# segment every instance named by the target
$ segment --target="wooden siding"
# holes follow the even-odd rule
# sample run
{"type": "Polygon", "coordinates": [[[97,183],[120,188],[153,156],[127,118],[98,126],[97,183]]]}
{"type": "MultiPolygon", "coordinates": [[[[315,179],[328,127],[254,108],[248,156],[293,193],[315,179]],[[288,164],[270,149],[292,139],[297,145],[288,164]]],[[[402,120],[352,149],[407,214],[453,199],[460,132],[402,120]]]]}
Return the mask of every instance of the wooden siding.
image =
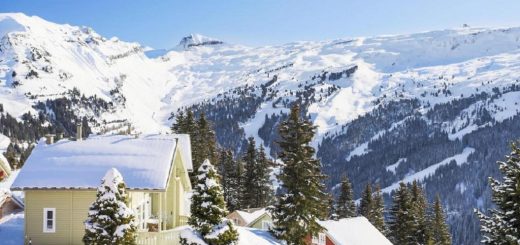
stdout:
{"type": "Polygon", "coordinates": [[[84,228],[83,223],[87,216],[88,208],[95,197],[95,191],[50,190],[25,191],[25,225],[27,238],[31,240],[33,244],[82,244],[82,239],[84,232],[84,228]],[[56,221],[55,219],[56,231],[53,233],[43,233],[43,212],[44,208],[56,208],[56,221]]]}
{"type": "Polygon", "coordinates": [[[260,229],[263,229],[262,224],[263,221],[267,221],[272,223],[272,219],[269,215],[265,214],[264,214],[256,220],[251,224],[249,224],[249,227],[260,229]]]}

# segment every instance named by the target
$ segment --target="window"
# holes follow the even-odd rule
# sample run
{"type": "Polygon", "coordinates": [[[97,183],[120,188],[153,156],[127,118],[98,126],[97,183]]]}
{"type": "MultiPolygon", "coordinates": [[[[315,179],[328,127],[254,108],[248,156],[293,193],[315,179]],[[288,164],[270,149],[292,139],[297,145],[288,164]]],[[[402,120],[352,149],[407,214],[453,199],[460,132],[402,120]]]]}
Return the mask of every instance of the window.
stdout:
{"type": "Polygon", "coordinates": [[[53,233],[55,232],[56,224],[56,209],[54,208],[44,208],[43,211],[43,232],[48,233],[53,233]]]}
{"type": "Polygon", "coordinates": [[[317,244],[322,245],[326,245],[326,235],[323,233],[319,233],[319,243],[317,244]]]}
{"type": "Polygon", "coordinates": [[[318,236],[317,238],[314,234],[312,237],[312,243],[313,245],[317,245],[318,243],[318,236]]]}
{"type": "Polygon", "coordinates": [[[272,222],[268,221],[262,221],[262,230],[269,230],[272,224],[272,222]]]}
{"type": "Polygon", "coordinates": [[[312,238],[312,244],[315,245],[326,245],[326,237],[325,233],[319,233],[318,236],[313,235],[312,238]]]}

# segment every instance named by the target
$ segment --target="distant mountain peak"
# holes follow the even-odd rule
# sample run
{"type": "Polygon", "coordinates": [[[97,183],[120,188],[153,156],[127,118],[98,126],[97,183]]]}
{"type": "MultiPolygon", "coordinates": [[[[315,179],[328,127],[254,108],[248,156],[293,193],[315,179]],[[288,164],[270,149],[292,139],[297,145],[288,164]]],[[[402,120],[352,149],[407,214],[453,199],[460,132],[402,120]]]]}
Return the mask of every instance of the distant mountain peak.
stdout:
{"type": "Polygon", "coordinates": [[[219,40],[205,36],[198,34],[190,34],[190,35],[183,37],[177,46],[182,48],[187,49],[191,47],[201,46],[205,46],[223,44],[223,42],[219,40]]]}

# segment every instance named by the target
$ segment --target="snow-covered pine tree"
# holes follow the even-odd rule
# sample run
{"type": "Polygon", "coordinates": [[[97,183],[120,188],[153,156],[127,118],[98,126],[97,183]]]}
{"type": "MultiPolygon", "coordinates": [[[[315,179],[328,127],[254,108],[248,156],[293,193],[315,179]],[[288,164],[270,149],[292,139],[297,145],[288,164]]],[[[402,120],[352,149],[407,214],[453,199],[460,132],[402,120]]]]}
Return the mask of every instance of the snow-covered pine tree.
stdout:
{"type": "Polygon", "coordinates": [[[274,227],[272,230],[273,234],[280,239],[285,240],[288,244],[295,245],[305,244],[304,239],[309,235],[316,235],[322,228],[317,221],[327,217],[327,195],[323,181],[326,177],[321,172],[321,166],[320,161],[314,158],[315,149],[309,145],[314,135],[315,127],[307,120],[300,118],[300,109],[298,105],[292,107],[287,120],[281,123],[279,130],[281,140],[279,142],[281,149],[279,156],[284,164],[278,177],[281,182],[282,193],[276,197],[276,202],[270,209],[273,215],[274,227]]]}
{"type": "Polygon", "coordinates": [[[340,218],[348,218],[356,216],[356,207],[353,198],[353,193],[351,184],[347,176],[345,175],[342,179],[340,188],[340,192],[335,208],[336,206],[336,213],[339,219],[340,218]]]}
{"type": "Polygon", "coordinates": [[[411,195],[408,189],[407,185],[401,182],[399,187],[393,196],[393,204],[389,214],[389,228],[390,232],[389,237],[393,244],[416,244],[414,236],[415,223],[413,215],[413,206],[411,200],[411,195]]]}
{"type": "Polygon", "coordinates": [[[433,211],[429,220],[430,227],[431,231],[431,235],[430,240],[432,244],[441,245],[452,245],[451,239],[451,235],[447,226],[444,213],[439,195],[437,195],[433,207],[433,211]]]}
{"type": "Polygon", "coordinates": [[[362,216],[363,216],[369,220],[372,220],[373,197],[371,184],[367,184],[361,195],[361,198],[358,210],[359,209],[358,213],[362,216]]]}
{"type": "MultiPolygon", "coordinates": [[[[234,244],[238,239],[238,233],[234,228],[231,222],[225,218],[227,214],[224,197],[220,186],[218,183],[218,176],[210,162],[206,159],[198,169],[196,177],[197,181],[194,187],[191,203],[191,214],[188,223],[206,243],[213,245],[223,245],[234,244]]],[[[185,237],[181,233],[181,244],[193,244],[189,237],[185,237]]]]}
{"type": "Polygon", "coordinates": [[[379,185],[380,184],[376,185],[375,191],[373,194],[373,202],[372,215],[369,215],[373,218],[370,221],[378,230],[384,234],[388,234],[388,231],[385,224],[384,215],[384,201],[381,189],[379,185]]]}
{"type": "Polygon", "coordinates": [[[511,145],[512,151],[510,155],[506,157],[506,162],[499,162],[499,168],[503,175],[503,181],[501,182],[490,177],[490,183],[492,191],[492,200],[496,205],[496,209],[492,209],[489,216],[477,211],[480,220],[483,237],[482,243],[487,244],[496,244],[501,245],[520,244],[520,149],[516,142],[511,145]]]}
{"type": "Polygon", "coordinates": [[[136,231],[135,218],[131,209],[127,205],[127,201],[126,187],[123,178],[117,169],[113,168],[108,170],[103,179],[101,184],[97,190],[96,199],[91,205],[89,209],[88,216],[85,222],[85,233],[83,238],[84,244],[136,244],[136,231]]]}
{"type": "Polygon", "coordinates": [[[258,195],[258,188],[257,190],[258,185],[256,182],[258,181],[257,172],[258,169],[257,164],[257,156],[256,143],[253,137],[249,137],[246,151],[242,159],[244,163],[245,170],[244,179],[244,191],[243,198],[242,202],[243,208],[257,208],[260,206],[256,206],[258,195]]]}
{"type": "Polygon", "coordinates": [[[412,216],[414,220],[414,228],[413,232],[414,233],[415,244],[427,244],[430,238],[430,228],[428,223],[428,219],[427,212],[428,204],[422,188],[416,180],[414,180],[411,187],[411,203],[413,208],[412,210],[413,214],[412,216]]]}

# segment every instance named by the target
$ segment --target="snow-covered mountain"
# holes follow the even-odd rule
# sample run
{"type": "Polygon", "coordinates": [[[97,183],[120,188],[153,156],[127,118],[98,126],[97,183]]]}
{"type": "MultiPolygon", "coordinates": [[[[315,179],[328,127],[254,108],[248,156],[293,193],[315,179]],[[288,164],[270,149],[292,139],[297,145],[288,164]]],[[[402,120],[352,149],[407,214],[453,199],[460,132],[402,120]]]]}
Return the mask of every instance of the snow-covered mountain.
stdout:
{"type": "Polygon", "coordinates": [[[275,157],[276,126],[283,118],[291,103],[299,103],[317,128],[317,135],[314,141],[325,170],[331,177],[329,187],[334,187],[342,173],[347,173],[354,183],[357,194],[366,182],[379,183],[388,194],[398,181],[421,180],[431,197],[440,191],[450,212],[452,231],[465,234],[456,236],[456,244],[476,242],[476,225],[471,208],[489,208],[489,191],[486,185],[486,176],[498,174],[495,163],[508,151],[507,142],[519,137],[520,90],[518,75],[520,71],[520,28],[495,29],[487,28],[467,28],[402,35],[342,39],[318,42],[296,42],[278,46],[250,47],[233,44],[195,34],[186,37],[170,50],[155,50],[113,38],[102,37],[90,28],[57,24],[22,14],[0,14],[0,101],[4,112],[19,118],[27,112],[36,115],[43,108],[38,103],[78,94],[109,104],[101,107],[94,103],[75,103],[71,109],[76,115],[87,118],[94,131],[105,132],[130,122],[137,132],[165,132],[172,123],[171,114],[182,108],[191,108],[198,112],[204,111],[215,123],[219,143],[240,153],[245,138],[251,136],[265,145],[275,157]]]}

